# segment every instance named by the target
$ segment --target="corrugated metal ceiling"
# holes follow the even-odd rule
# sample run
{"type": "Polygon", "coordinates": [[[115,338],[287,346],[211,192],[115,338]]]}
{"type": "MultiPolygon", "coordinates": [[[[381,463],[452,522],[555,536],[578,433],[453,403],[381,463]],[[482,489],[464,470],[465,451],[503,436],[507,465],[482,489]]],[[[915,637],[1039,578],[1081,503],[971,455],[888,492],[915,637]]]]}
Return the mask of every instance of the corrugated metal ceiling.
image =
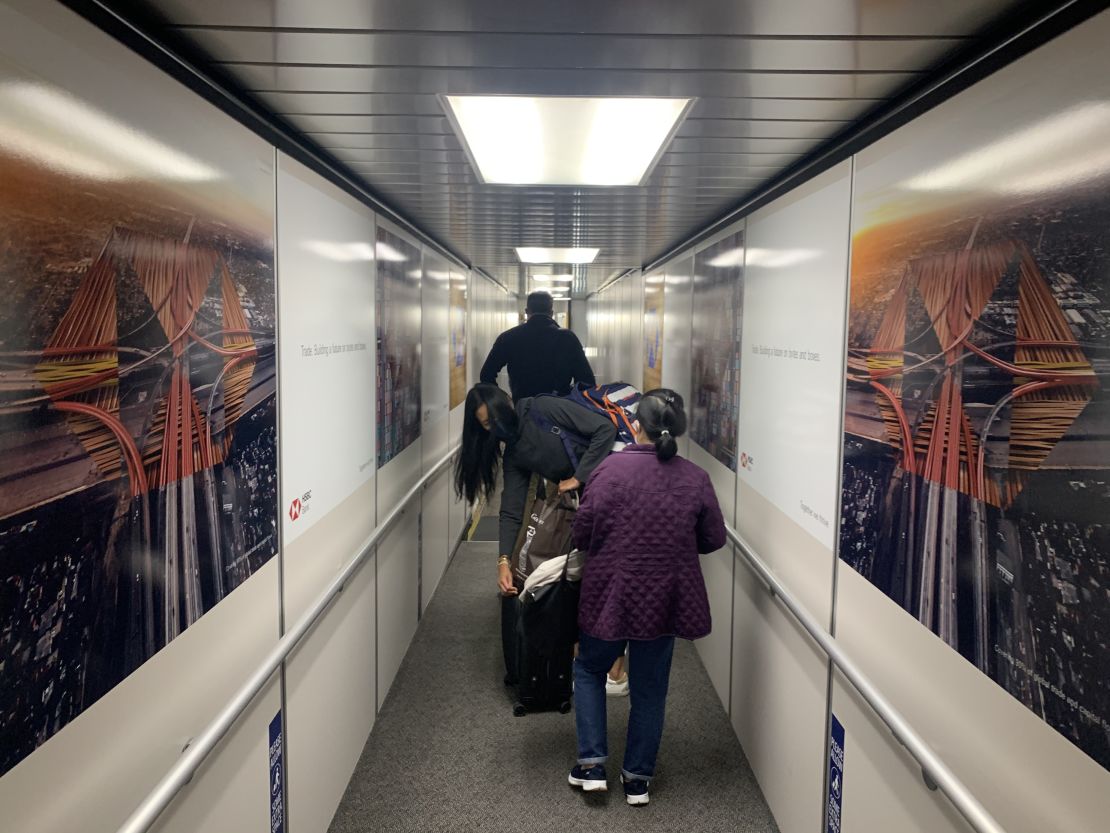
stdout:
{"type": "Polygon", "coordinates": [[[614,274],[646,262],[714,220],[759,186],[908,85],[1013,5],[1006,0],[779,0],[678,3],[672,0],[537,2],[514,0],[248,0],[151,0],[148,4],[169,28],[196,44],[225,72],[359,176],[386,203],[512,288],[523,278],[512,248],[517,245],[601,247],[594,266],[580,269],[575,294],[591,291],[614,274]],[[694,96],[697,101],[645,186],[612,188],[490,186],[479,182],[436,96],[443,93],[470,94],[694,96]]]}

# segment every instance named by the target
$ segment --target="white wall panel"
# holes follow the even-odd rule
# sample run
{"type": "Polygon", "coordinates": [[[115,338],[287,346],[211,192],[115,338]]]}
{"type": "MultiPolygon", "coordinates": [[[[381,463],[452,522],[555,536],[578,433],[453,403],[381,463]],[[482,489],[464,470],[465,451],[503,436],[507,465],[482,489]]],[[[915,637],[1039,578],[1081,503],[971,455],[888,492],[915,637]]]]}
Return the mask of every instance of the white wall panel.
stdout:
{"type": "MultiPolygon", "coordinates": [[[[838,457],[850,202],[850,163],[846,162],[748,217],[738,448],[737,529],[807,608],[828,628],[832,617],[835,514],[839,481],[838,457]]],[[[823,814],[822,788],[827,759],[824,741],[827,702],[827,660],[738,558],[734,620],[733,723],[783,833],[817,829],[823,814]]]]}
{"type": "Polygon", "coordinates": [[[630,294],[627,313],[630,324],[629,338],[625,348],[626,352],[626,381],[643,391],[643,350],[644,320],[644,298],[645,276],[638,270],[628,278],[630,285],[630,294]]]}
{"type": "MultiPolygon", "coordinates": [[[[375,678],[376,642],[375,563],[373,554],[286,663],[287,741],[287,797],[291,831],[326,831],[374,724],[377,702],[375,678]]],[[[293,622],[319,594],[373,530],[374,482],[370,481],[285,549],[287,563],[296,564],[284,580],[287,625],[293,622]]]]}
{"type": "MultiPolygon", "coordinates": [[[[450,342],[450,268],[448,263],[425,247],[422,292],[422,471],[426,471],[448,452],[450,427],[449,378],[453,358],[450,342]]],[[[449,474],[441,473],[424,491],[421,500],[420,597],[422,611],[430,600],[446,567],[449,549],[449,474]]]]}
{"type": "MultiPolygon", "coordinates": [[[[416,630],[420,603],[418,586],[419,570],[420,503],[417,499],[409,505],[381,540],[377,550],[377,691],[379,708],[384,701],[416,630]]],[[[401,498],[421,477],[421,441],[417,440],[378,472],[378,517],[382,518],[398,504],[401,498]]]]}
{"type": "MultiPolygon", "coordinates": [[[[465,317],[465,336],[467,356],[465,383],[465,391],[469,391],[476,379],[472,371],[474,347],[473,319],[472,310],[474,301],[473,279],[470,270],[452,267],[452,282],[461,282],[467,302],[465,317]]],[[[448,548],[448,558],[451,555],[466,522],[468,511],[465,499],[456,498],[453,486],[453,466],[447,474],[449,495],[448,548]]],[[[461,439],[465,399],[464,393],[464,401],[456,405],[450,412],[448,424],[448,447],[452,448],[458,445],[461,439]]]]}
{"type": "MultiPolygon", "coordinates": [[[[807,833],[820,827],[823,809],[823,786],[827,750],[824,742],[827,690],[827,665],[824,654],[816,648],[790,613],[784,610],[738,554],[735,566],[731,708],[732,723],[782,833],[807,833]]],[[[828,582],[828,553],[801,529],[783,517],[782,511],[745,484],[739,483],[739,499],[746,513],[764,512],[767,521],[759,526],[759,535],[748,534],[747,539],[761,555],[767,552],[785,555],[793,561],[792,576],[811,569],[813,582],[828,582]]]]}
{"type": "MultiPolygon", "coordinates": [[[[1041,833],[1046,830],[1091,833],[1104,832],[1110,813],[1110,774],[1023,706],[874,588],[852,569],[840,563],[837,581],[837,638],[877,686],[997,819],[1008,833],[1041,833]]],[[[912,833],[962,833],[969,828],[947,807],[943,796],[927,791],[911,758],[838,680],[833,696],[833,711],[845,727],[844,830],[897,830],[912,833]]]]}
{"type": "MultiPolygon", "coordinates": [[[[727,544],[722,550],[701,557],[702,570],[707,588],[714,627],[710,635],[694,643],[726,711],[730,708],[730,691],[732,671],[732,627],[734,564],[731,544],[727,544]]],[[[696,444],[690,443],[689,459],[707,471],[714,486],[726,524],[734,526],[736,475],[696,444]]]]}
{"type": "MultiPolygon", "coordinates": [[[[455,496],[454,485],[454,469],[453,465],[448,469],[447,480],[449,506],[449,543],[448,558],[450,558],[467,522],[469,514],[469,508],[464,498],[460,499],[455,496]]],[[[449,420],[449,440],[452,446],[457,445],[461,438],[465,405],[460,405],[451,412],[449,420]]]]}
{"type": "MultiPolygon", "coordinates": [[[[197,474],[135,490],[144,461],[123,477],[68,434],[74,426],[45,403],[37,413],[4,418],[3,554],[0,581],[6,590],[0,698],[5,743],[0,791],[0,828],[15,831],[115,830],[212,719],[279,639],[279,560],[277,552],[276,440],[234,442],[218,463],[187,432],[182,460],[199,448],[197,474]],[[39,424],[68,439],[36,461],[39,424]],[[56,587],[53,575],[8,572],[21,563],[66,567],[56,587]],[[142,492],[153,519],[153,535],[142,528],[130,491],[142,492]],[[55,536],[49,547],[24,548],[35,527],[55,536]],[[37,469],[57,477],[45,485],[20,481],[37,469]],[[178,520],[184,532],[171,547],[166,516],[178,520]],[[32,752],[22,729],[32,727],[36,737],[52,734],[32,752]],[[36,634],[17,671],[9,647],[24,655],[28,631],[36,634]],[[166,603],[155,595],[176,592],[166,573],[179,578],[181,592],[166,603]],[[237,536],[220,523],[223,519],[245,520],[237,536]],[[13,748],[30,753],[7,770],[13,748]],[[222,485],[249,470],[236,491],[222,485]],[[44,685],[27,696],[30,678],[44,685]],[[198,485],[211,472],[213,488],[198,485]]],[[[59,4],[14,0],[0,4],[0,173],[8,199],[0,200],[6,301],[0,332],[6,351],[40,353],[62,316],[84,307],[113,346],[135,347],[133,327],[143,325],[141,347],[187,344],[192,366],[162,349],[146,358],[185,369],[183,386],[205,416],[209,388],[192,385],[198,375],[219,373],[228,363],[215,352],[229,346],[219,323],[189,317],[189,332],[175,330],[182,317],[174,310],[153,321],[147,311],[163,291],[166,263],[189,264],[172,274],[170,286],[215,315],[245,314],[262,355],[249,365],[243,423],[228,414],[225,435],[268,437],[274,432],[273,281],[273,147],[59,4]],[[205,262],[227,268],[229,295],[222,295],[219,278],[194,295],[182,273],[205,262]],[[109,289],[86,280],[108,252],[109,289]],[[25,319],[11,327],[13,310],[25,319]]],[[[166,813],[159,830],[263,829],[269,826],[268,724],[280,708],[280,692],[269,685],[166,813]]],[[[98,361],[117,368],[119,398],[81,395],[122,420],[136,450],[154,438],[141,416],[168,400],[156,374],[134,373],[137,351],[107,349],[98,361]]]]}
{"type": "MultiPolygon", "coordinates": [[[[1107,266],[1110,121],[1110,14],[1103,12],[888,135],[856,155],[853,184],[850,355],[841,544],[835,626],[838,640],[1009,832],[1106,830],[1110,811],[1110,715],[1106,525],[1110,504],[1104,487],[1110,455],[1099,441],[1110,424],[1104,364],[1110,334],[1100,320],[1110,298],[1107,266]],[[1033,403],[1013,396],[1029,379],[996,359],[1008,354],[1024,368],[1070,368],[1089,379],[1087,389],[1049,389],[1033,403]],[[897,350],[922,355],[922,370],[887,379],[894,396],[879,395],[857,383],[862,372],[877,373],[872,351],[889,349],[888,332],[897,350]],[[891,401],[906,418],[917,452],[908,461],[901,442],[875,421],[891,401]],[[964,439],[955,444],[922,417],[935,409],[947,420],[964,420],[964,439]],[[967,474],[968,448],[983,449],[983,475],[967,474]],[[987,425],[985,415],[997,407],[1009,416],[987,425]],[[1028,342],[1045,337],[1057,343],[1051,352],[1028,342]],[[934,521],[953,535],[930,537],[934,521]]],[[[914,831],[962,830],[898,777],[900,755],[881,734],[846,725],[845,824],[914,831]],[[851,760],[867,761],[855,776],[851,760]]],[[[847,701],[837,692],[834,710],[847,701]]]]}
{"type": "MultiPolygon", "coordinates": [[[[278,257],[281,340],[282,450],[285,621],[288,625],[301,616],[374,529],[375,521],[375,417],[374,216],[368,209],[299,164],[279,154],[278,181],[278,257]]],[[[372,557],[286,664],[288,745],[297,752],[287,757],[287,790],[291,828],[303,831],[326,831],[369,733],[375,717],[374,565],[372,557]]]]}
{"type": "MultiPolygon", "coordinates": [[[[692,373],[691,354],[692,304],[693,278],[693,256],[688,255],[671,262],[665,266],[664,338],[664,362],[662,374],[663,386],[679,393],[685,402],[688,418],[691,405],[691,377],[692,373]]],[[[688,458],[690,453],[690,441],[687,435],[679,439],[679,452],[688,458]]]]}
{"type": "MultiPolygon", "coordinates": [[[[378,457],[377,518],[381,521],[398,506],[406,493],[418,482],[422,474],[422,412],[419,402],[423,400],[422,309],[422,251],[408,234],[378,218],[378,291],[392,290],[392,297],[383,304],[381,293],[378,297],[379,343],[378,386],[385,384],[381,375],[386,365],[392,375],[393,394],[379,392],[378,430],[390,436],[389,419],[394,426],[388,457],[380,441],[378,457]]],[[[377,695],[379,708],[385,699],[417,627],[420,605],[420,496],[408,503],[378,543],[376,566],[377,620],[377,695]]],[[[446,379],[446,358],[440,374],[446,379]]]]}

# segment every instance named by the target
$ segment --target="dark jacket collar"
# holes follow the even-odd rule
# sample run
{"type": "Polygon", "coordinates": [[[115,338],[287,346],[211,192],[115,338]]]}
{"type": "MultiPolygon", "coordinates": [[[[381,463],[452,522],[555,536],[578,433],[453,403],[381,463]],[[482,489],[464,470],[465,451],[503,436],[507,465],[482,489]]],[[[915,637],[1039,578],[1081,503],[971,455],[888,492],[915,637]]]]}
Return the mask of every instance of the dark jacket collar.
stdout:
{"type": "Polygon", "coordinates": [[[542,314],[530,314],[525,323],[527,325],[541,326],[558,328],[559,326],[552,316],[540,313],[542,314]]]}

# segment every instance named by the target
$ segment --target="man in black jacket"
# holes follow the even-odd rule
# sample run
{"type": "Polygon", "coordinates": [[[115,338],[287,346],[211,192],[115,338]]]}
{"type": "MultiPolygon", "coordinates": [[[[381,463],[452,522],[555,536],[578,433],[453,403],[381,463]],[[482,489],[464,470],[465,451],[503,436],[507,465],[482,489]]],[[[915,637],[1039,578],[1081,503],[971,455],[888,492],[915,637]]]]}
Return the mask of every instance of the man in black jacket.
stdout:
{"type": "Polygon", "coordinates": [[[502,333],[496,340],[480,372],[480,382],[495,384],[502,368],[508,365],[510,389],[514,402],[543,393],[565,394],[571,390],[572,382],[596,385],[595,377],[579,340],[573,332],[559,327],[553,317],[553,297],[545,292],[533,292],[528,296],[526,304],[527,322],[502,333]]]}

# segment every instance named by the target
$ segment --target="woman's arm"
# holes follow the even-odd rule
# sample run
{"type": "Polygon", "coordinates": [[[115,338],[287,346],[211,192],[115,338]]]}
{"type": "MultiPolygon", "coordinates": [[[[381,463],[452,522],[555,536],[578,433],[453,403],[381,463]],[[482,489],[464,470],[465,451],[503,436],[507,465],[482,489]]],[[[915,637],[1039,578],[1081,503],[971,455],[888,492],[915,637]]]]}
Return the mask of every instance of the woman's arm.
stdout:
{"type": "Polygon", "coordinates": [[[533,407],[543,407],[553,423],[561,428],[565,428],[589,440],[589,446],[582,455],[574,475],[580,484],[586,484],[596,468],[611,451],[617,434],[615,426],[606,418],[592,412],[583,406],[555,397],[541,397],[533,401],[533,407]]]}
{"type": "Polygon", "coordinates": [[[702,499],[702,507],[697,518],[696,533],[698,552],[704,554],[715,552],[723,547],[726,540],[726,536],[723,518],[716,492],[708,475],[703,472],[702,499]]]}
{"type": "Polygon", "coordinates": [[[512,452],[507,452],[503,459],[503,486],[499,517],[499,555],[511,557],[520,529],[528,491],[531,472],[516,465],[512,452]]]}

